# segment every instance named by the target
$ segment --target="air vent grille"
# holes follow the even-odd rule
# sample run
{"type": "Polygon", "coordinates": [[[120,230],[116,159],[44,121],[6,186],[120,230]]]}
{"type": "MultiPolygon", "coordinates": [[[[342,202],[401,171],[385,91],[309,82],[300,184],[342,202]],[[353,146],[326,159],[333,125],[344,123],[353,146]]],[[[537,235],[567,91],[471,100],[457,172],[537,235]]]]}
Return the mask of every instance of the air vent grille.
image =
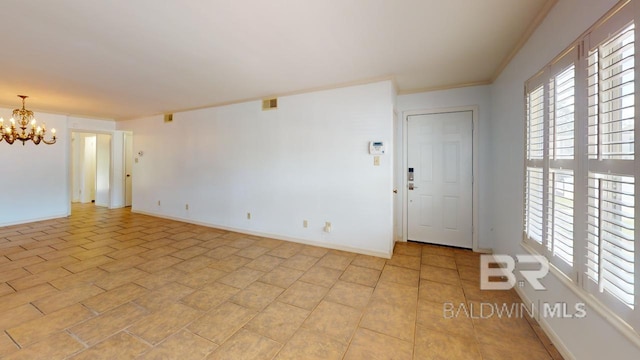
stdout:
{"type": "Polygon", "coordinates": [[[262,102],[262,110],[268,110],[277,109],[278,105],[278,99],[276,98],[269,98],[267,99],[263,99],[262,102]]]}

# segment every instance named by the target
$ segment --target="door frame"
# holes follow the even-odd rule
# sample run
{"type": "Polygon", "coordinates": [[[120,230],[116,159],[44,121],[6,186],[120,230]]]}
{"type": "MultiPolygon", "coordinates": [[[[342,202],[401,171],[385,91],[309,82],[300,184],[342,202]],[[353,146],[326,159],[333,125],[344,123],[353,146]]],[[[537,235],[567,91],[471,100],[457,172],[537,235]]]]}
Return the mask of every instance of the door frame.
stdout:
{"type": "Polygon", "coordinates": [[[402,183],[398,190],[402,192],[402,241],[408,242],[408,179],[407,175],[408,161],[408,117],[416,115],[429,115],[441,113],[464,112],[471,111],[472,115],[472,250],[475,252],[481,251],[478,246],[478,201],[479,197],[478,192],[479,186],[478,185],[479,173],[478,161],[479,149],[478,144],[479,142],[477,129],[478,129],[478,105],[441,108],[435,108],[423,110],[403,111],[402,132],[402,140],[403,144],[402,149],[402,168],[400,169],[402,176],[402,183]]]}

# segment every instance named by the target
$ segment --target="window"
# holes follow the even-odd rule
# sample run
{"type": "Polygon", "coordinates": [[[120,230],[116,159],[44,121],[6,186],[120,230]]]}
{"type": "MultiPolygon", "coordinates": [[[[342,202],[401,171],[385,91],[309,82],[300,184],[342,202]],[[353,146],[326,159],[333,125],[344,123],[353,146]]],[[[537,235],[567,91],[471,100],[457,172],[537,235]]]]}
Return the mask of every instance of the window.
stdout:
{"type": "Polygon", "coordinates": [[[544,189],[544,185],[543,166],[542,161],[544,157],[544,95],[544,90],[542,84],[527,94],[527,159],[526,182],[526,198],[525,202],[526,210],[525,225],[526,229],[525,231],[529,238],[542,245],[543,237],[543,213],[544,201],[543,197],[544,189]]]}
{"type": "Polygon", "coordinates": [[[526,89],[526,155],[525,194],[525,237],[537,251],[546,255],[554,265],[571,277],[574,272],[573,266],[574,260],[574,180],[577,162],[575,158],[575,84],[576,72],[575,59],[578,50],[574,47],[526,83],[526,89]]]}
{"type": "Polygon", "coordinates": [[[636,313],[639,297],[636,275],[640,268],[635,246],[636,226],[635,210],[638,206],[636,177],[640,176],[640,159],[636,160],[636,100],[635,63],[636,50],[634,16],[633,11],[629,6],[621,5],[525,84],[525,104],[526,132],[524,202],[524,241],[549,259],[552,264],[578,286],[592,295],[638,331],[640,327],[640,315],[636,313]]]}

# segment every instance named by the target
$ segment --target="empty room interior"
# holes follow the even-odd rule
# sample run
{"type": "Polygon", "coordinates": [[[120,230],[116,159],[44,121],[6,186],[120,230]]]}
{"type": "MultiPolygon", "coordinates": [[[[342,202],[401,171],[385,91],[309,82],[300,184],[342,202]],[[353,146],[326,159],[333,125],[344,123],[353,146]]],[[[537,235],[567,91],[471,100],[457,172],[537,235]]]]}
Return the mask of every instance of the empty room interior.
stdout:
{"type": "Polygon", "coordinates": [[[94,0],[1,1],[4,56],[0,60],[0,359],[640,359],[640,254],[634,241],[640,225],[634,209],[640,206],[640,163],[638,159],[640,82],[635,81],[635,21],[640,21],[640,0],[299,0],[98,1],[94,0]]]}

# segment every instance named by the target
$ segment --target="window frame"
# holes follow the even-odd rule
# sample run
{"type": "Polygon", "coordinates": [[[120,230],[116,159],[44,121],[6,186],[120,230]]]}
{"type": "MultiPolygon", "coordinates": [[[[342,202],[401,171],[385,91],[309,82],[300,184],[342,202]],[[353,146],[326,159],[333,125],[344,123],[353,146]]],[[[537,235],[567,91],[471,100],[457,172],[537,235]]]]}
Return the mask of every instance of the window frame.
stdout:
{"type": "Polygon", "coordinates": [[[640,342],[640,241],[640,216],[636,215],[640,207],[640,76],[640,66],[636,66],[640,57],[640,42],[637,35],[640,27],[640,5],[633,6],[634,2],[627,1],[620,3],[582,35],[564,51],[540,71],[525,82],[524,92],[525,108],[524,161],[523,248],[545,256],[550,262],[553,272],[564,282],[571,286],[576,294],[593,304],[595,309],[602,313],[620,329],[631,331],[635,342],[640,342]],[[634,308],[629,307],[606,291],[600,291],[587,276],[587,232],[589,195],[588,190],[589,174],[594,172],[634,177],[633,260],[633,270],[634,308]],[[591,50],[610,40],[632,23],[635,23],[634,34],[633,104],[634,112],[633,146],[634,152],[633,160],[592,160],[589,155],[588,65],[588,57],[591,50]],[[554,257],[548,246],[549,178],[556,169],[573,171],[573,263],[569,264],[554,257]],[[549,80],[553,80],[572,63],[575,67],[574,78],[574,128],[573,159],[550,159],[550,124],[549,101],[550,91],[549,80]],[[529,159],[529,115],[528,103],[530,94],[541,85],[544,90],[544,137],[543,160],[529,159]],[[542,242],[528,237],[528,207],[528,172],[530,168],[543,168],[542,242]]]}
{"type": "MultiPolygon", "coordinates": [[[[532,168],[543,170],[542,238],[540,242],[528,236],[526,228],[523,237],[523,241],[545,257],[564,274],[573,279],[577,278],[577,272],[573,265],[576,261],[576,245],[573,245],[572,264],[564,262],[549,249],[555,245],[549,242],[549,218],[548,209],[550,205],[549,182],[551,171],[572,171],[574,192],[577,186],[579,164],[578,153],[579,145],[576,126],[578,114],[577,93],[577,63],[578,47],[576,43],[571,46],[544,68],[525,83],[525,115],[526,119],[525,134],[525,182],[524,186],[525,196],[525,207],[528,203],[528,170],[532,168]],[[555,81],[556,77],[572,66],[574,67],[574,134],[573,159],[550,159],[550,100],[551,89],[550,82],[555,81]],[[529,106],[530,95],[541,87],[543,91],[543,159],[530,159],[528,148],[530,112],[529,106]]],[[[576,200],[574,195],[573,234],[574,240],[576,235],[575,216],[576,200]]],[[[525,209],[525,224],[529,224],[526,218],[528,209],[525,209]]],[[[554,95],[554,104],[556,103],[554,95]]]]}

